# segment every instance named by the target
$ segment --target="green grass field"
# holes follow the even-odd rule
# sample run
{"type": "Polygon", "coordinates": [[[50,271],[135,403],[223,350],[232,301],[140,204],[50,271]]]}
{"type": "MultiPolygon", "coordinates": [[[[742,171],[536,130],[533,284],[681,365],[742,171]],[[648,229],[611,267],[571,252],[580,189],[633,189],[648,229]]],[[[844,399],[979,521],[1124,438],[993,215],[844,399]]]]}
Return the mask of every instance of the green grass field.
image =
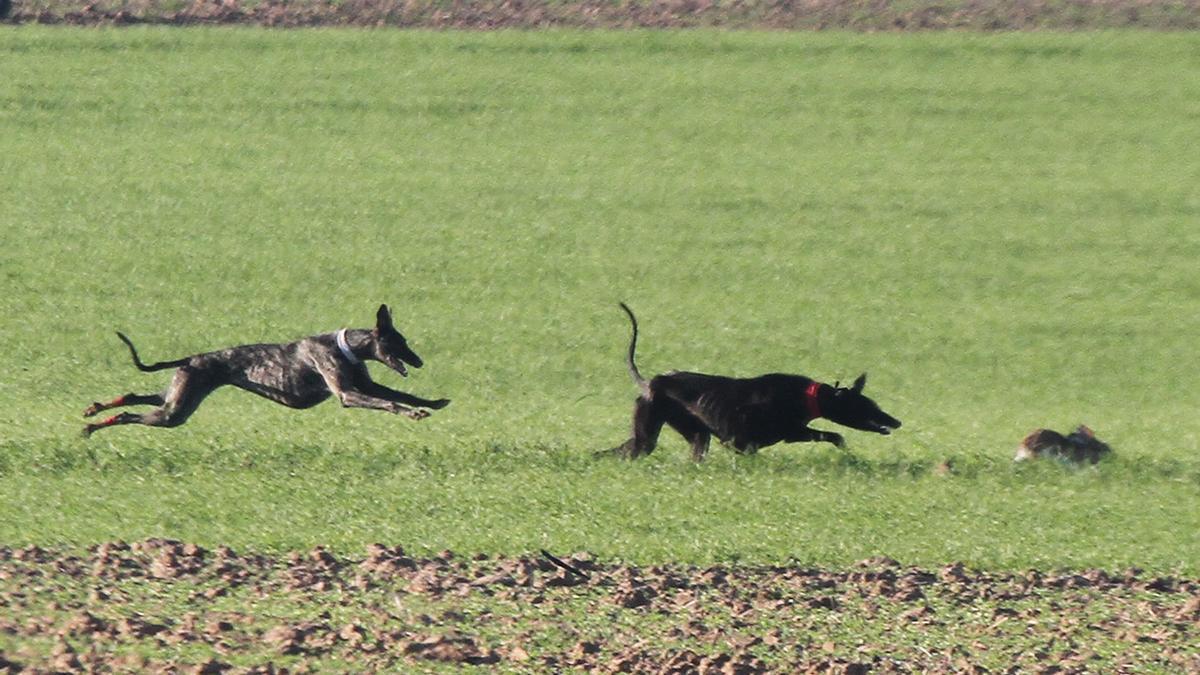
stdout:
{"type": "Polygon", "coordinates": [[[836,566],[878,554],[925,566],[957,559],[987,569],[1096,566],[1200,574],[1200,389],[1195,368],[1200,327],[1200,168],[1193,149],[1200,110],[1200,35],[1143,33],[866,35],[698,32],[554,32],[440,33],[343,30],[171,29],[90,30],[0,27],[0,346],[0,544],[76,545],[158,536],[270,552],[324,545],[349,553],[377,540],[419,551],[508,552],[591,550],[600,559],[642,562],[787,561],[836,566]],[[245,342],[281,341],[370,322],[383,301],[427,365],[406,381],[375,367],[381,382],[454,404],[421,423],[332,404],[295,412],[235,390],[221,390],[181,429],[112,428],[83,440],[79,414],[90,401],[161,388],[169,376],[137,373],[113,330],[129,333],[148,362],[245,342]],[[640,314],[642,372],[691,369],[741,376],[781,370],[844,382],[869,371],[867,393],[906,424],[888,439],[849,431],[850,454],[817,445],[776,446],[747,459],[715,445],[707,463],[692,465],[682,440],[668,433],[652,458],[633,464],[591,456],[624,440],[635,390],[622,363],[629,332],[618,299],[640,314]],[[1017,441],[1038,425],[1066,430],[1083,421],[1114,446],[1117,456],[1095,468],[1010,464],[1017,441]]]}

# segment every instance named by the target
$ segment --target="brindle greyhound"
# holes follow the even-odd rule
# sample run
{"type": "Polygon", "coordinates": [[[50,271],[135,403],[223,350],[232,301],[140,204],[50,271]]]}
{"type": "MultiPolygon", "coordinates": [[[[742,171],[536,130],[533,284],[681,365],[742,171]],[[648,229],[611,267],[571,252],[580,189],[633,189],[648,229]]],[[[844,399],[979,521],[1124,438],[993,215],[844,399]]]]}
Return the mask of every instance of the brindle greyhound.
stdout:
{"type": "Polygon", "coordinates": [[[693,460],[703,460],[712,435],[745,455],[779,442],[828,441],[841,448],[846,443],[840,434],[808,428],[809,422],[822,417],[851,428],[887,435],[902,423],[881,410],[873,401],[862,394],[866,381],[866,373],[857,378],[851,388],[827,385],[803,376],[786,374],[768,374],[753,378],[731,378],[698,373],[674,371],[657,376],[648,381],[641,376],[634,361],[638,330],[637,321],[629,307],[620,303],[632,323],[632,335],[627,356],[627,367],[641,393],[635,403],[632,437],[610,452],[632,459],[648,454],[655,448],[662,425],[668,424],[690,442],[693,460]]]}
{"type": "Polygon", "coordinates": [[[387,305],[380,305],[374,329],[343,329],[284,344],[257,344],[240,346],[147,365],[142,363],[131,341],[121,333],[116,334],[128,347],[136,367],[144,372],[178,367],[168,388],[160,394],[126,394],[106,403],[95,402],[84,411],[85,418],[104,410],[129,405],[154,405],[159,407],[145,414],[123,412],[85,427],[84,435],[109,426],[127,424],[173,427],[183,424],[211,391],[225,385],[232,385],[293,408],[307,409],[336,394],[343,406],[384,410],[418,420],[428,416],[429,412],[420,408],[441,409],[450,403],[448,399],[428,400],[390,389],[371,380],[362,358],[380,361],[403,376],[407,376],[406,363],[418,369],[424,363],[408,346],[404,337],[395,329],[387,305]]]}

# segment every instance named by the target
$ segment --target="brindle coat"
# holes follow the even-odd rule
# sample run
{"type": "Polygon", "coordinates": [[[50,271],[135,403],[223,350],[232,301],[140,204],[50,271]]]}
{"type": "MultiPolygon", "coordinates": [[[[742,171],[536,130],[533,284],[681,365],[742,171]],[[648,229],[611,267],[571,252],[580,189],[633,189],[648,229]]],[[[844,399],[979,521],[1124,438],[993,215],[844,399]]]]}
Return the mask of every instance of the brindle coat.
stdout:
{"type": "Polygon", "coordinates": [[[95,402],[83,412],[86,418],[104,410],[129,405],[158,405],[150,412],[139,414],[124,412],[85,427],[85,436],[108,426],[127,424],[173,427],[183,424],[211,392],[224,385],[233,385],[292,408],[307,409],[335,395],[343,406],[383,410],[416,419],[427,417],[429,412],[420,408],[441,409],[450,403],[448,399],[428,400],[390,389],[371,380],[363,359],[380,361],[403,376],[407,375],[406,364],[418,369],[424,363],[408,346],[404,337],[395,329],[387,305],[380,305],[374,329],[349,329],[340,331],[349,355],[338,344],[338,333],[327,333],[284,344],[258,344],[239,346],[149,365],[142,363],[131,341],[119,332],[118,336],[128,347],[135,365],[144,372],[177,367],[170,385],[163,392],[154,394],[125,394],[105,403],[95,402]]]}

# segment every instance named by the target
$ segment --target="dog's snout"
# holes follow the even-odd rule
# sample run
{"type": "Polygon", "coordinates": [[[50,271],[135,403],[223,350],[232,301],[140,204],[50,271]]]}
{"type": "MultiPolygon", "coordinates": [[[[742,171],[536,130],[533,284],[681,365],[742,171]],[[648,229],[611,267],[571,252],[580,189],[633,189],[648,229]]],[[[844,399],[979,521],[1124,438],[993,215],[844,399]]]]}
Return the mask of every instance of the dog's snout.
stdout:
{"type": "Polygon", "coordinates": [[[900,420],[882,411],[879,411],[879,417],[877,417],[877,423],[885,427],[892,429],[899,429],[902,425],[900,420]]]}
{"type": "Polygon", "coordinates": [[[882,435],[889,435],[896,429],[900,428],[901,422],[893,417],[885,415],[882,419],[875,422],[877,432],[882,435]]]}

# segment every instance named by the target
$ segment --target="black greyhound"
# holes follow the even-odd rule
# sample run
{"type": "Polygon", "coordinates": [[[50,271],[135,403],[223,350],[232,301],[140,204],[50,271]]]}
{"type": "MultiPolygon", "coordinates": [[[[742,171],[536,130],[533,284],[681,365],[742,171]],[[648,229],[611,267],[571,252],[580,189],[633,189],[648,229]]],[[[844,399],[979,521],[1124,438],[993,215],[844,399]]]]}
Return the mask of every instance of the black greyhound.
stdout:
{"type": "Polygon", "coordinates": [[[427,417],[429,412],[420,408],[441,409],[450,403],[448,399],[428,400],[390,389],[371,380],[363,359],[380,361],[403,376],[407,375],[405,363],[419,369],[424,363],[408,346],[404,337],[395,329],[387,305],[380,305],[374,329],[348,329],[312,336],[292,343],[245,345],[148,365],[142,363],[131,341],[121,333],[116,334],[128,347],[136,367],[143,372],[177,368],[171,383],[164,392],[152,394],[126,394],[106,403],[95,402],[85,410],[84,417],[90,417],[103,410],[128,405],[152,405],[160,407],[143,414],[124,412],[85,427],[85,436],[108,426],[127,424],[173,427],[183,424],[211,391],[225,385],[233,385],[290,407],[301,409],[312,407],[332,396],[337,396],[343,406],[384,410],[416,419],[427,417]]]}
{"type": "Polygon", "coordinates": [[[633,325],[627,357],[628,370],[642,392],[635,402],[632,437],[610,452],[632,459],[648,454],[655,448],[662,425],[668,424],[690,442],[693,460],[702,461],[712,435],[741,453],[754,453],[760,448],[783,442],[827,441],[841,448],[846,443],[840,434],[808,428],[809,422],[822,417],[847,427],[887,435],[902,423],[881,410],[875,402],[862,394],[867,374],[860,375],[850,388],[827,385],[803,376],[786,374],[768,374],[752,378],[732,378],[698,373],[674,371],[645,380],[634,363],[638,329],[636,318],[628,306],[620,303],[633,325]]]}

